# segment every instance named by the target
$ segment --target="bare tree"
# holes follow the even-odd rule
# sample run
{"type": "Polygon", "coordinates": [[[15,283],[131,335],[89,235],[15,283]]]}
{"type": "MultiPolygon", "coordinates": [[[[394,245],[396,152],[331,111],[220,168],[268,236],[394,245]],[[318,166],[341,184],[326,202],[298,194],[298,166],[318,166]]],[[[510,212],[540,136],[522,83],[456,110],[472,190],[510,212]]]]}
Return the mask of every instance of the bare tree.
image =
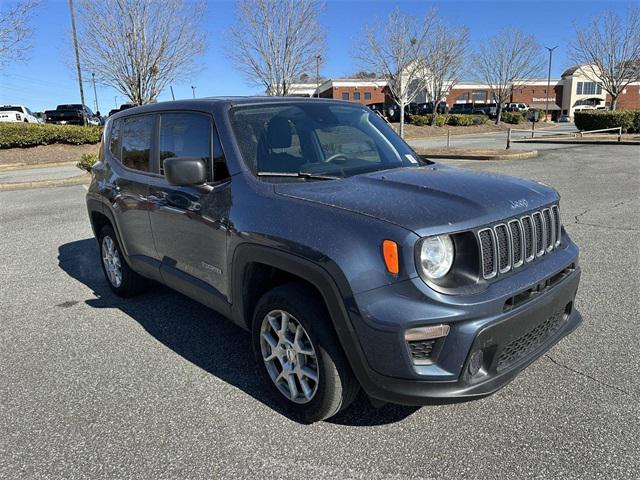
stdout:
{"type": "Polygon", "coordinates": [[[580,66],[583,73],[591,80],[602,84],[602,88],[611,96],[611,110],[615,110],[619,96],[629,83],[640,81],[640,8],[636,6],[629,8],[626,18],[622,19],[611,11],[592,18],[587,26],[583,28],[576,28],[576,37],[570,48],[570,55],[573,61],[580,66]]]}
{"type": "Polygon", "coordinates": [[[496,125],[500,123],[503,105],[508,101],[513,90],[521,86],[532,77],[539,76],[544,64],[544,60],[541,54],[541,49],[534,37],[515,29],[505,29],[485,41],[476,52],[473,65],[477,77],[489,86],[493,97],[497,105],[496,125]]]}
{"type": "Polygon", "coordinates": [[[306,72],[316,70],[316,63],[321,61],[320,53],[324,50],[325,35],[318,21],[319,14],[324,7],[323,3],[312,0],[241,0],[236,3],[236,20],[229,33],[229,45],[231,57],[246,76],[250,83],[264,86],[268,95],[284,96],[288,93],[290,84],[306,72]]]}
{"type": "Polygon", "coordinates": [[[29,23],[35,9],[39,4],[40,0],[26,0],[17,2],[10,7],[8,3],[2,2],[0,9],[0,66],[4,66],[12,62],[25,59],[28,51],[31,47],[30,40],[32,33],[29,23]]]}
{"type": "Polygon", "coordinates": [[[429,42],[429,36],[432,31],[436,16],[436,11],[433,7],[420,22],[415,17],[402,14],[400,10],[396,7],[383,22],[379,20],[370,25],[365,26],[362,38],[358,41],[357,58],[366,67],[379,73],[381,77],[387,80],[387,87],[392,97],[399,107],[400,111],[400,135],[404,136],[404,114],[405,106],[411,102],[424,87],[425,71],[424,60],[429,42]]]}
{"type": "Polygon", "coordinates": [[[425,84],[426,99],[433,105],[433,114],[431,124],[435,126],[438,113],[437,108],[440,102],[455,86],[459,82],[467,63],[466,58],[469,34],[467,27],[461,26],[451,26],[439,23],[431,37],[424,62],[426,67],[427,73],[425,84]]]}
{"type": "Polygon", "coordinates": [[[82,69],[90,74],[95,73],[96,79],[104,84],[111,85],[136,104],[152,103],[170,82],[188,78],[197,70],[195,60],[205,49],[205,36],[201,27],[205,4],[198,0],[191,1],[181,0],[81,0],[78,11],[79,21],[78,35],[82,69]]]}

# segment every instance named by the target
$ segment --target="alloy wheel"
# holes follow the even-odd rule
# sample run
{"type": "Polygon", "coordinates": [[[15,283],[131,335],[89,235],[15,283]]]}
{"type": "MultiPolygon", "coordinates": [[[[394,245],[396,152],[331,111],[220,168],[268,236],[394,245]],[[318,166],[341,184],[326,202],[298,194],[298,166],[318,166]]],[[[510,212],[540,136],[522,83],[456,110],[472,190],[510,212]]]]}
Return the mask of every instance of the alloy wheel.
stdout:
{"type": "Polygon", "coordinates": [[[105,236],[102,241],[102,257],[103,263],[108,280],[115,288],[119,288],[122,283],[122,266],[120,257],[114,240],[109,236],[105,236]]]}
{"type": "Polygon", "coordinates": [[[319,369],[316,351],[305,329],[295,317],[283,310],[273,310],[263,318],[260,330],[260,342],[262,357],[269,375],[271,379],[280,392],[288,399],[296,403],[302,404],[310,402],[317,392],[319,376],[319,369]]]}

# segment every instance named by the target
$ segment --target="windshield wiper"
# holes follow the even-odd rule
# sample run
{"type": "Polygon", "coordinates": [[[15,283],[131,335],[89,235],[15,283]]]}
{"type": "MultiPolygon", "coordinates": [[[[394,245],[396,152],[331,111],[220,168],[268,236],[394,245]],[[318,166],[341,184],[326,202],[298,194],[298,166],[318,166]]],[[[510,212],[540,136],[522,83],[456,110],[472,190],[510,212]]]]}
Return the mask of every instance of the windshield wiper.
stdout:
{"type": "Polygon", "coordinates": [[[342,178],[342,177],[315,174],[307,172],[268,172],[260,171],[262,172],[257,172],[257,176],[264,176],[283,177],[302,178],[307,179],[330,180],[334,180],[342,178]]]}

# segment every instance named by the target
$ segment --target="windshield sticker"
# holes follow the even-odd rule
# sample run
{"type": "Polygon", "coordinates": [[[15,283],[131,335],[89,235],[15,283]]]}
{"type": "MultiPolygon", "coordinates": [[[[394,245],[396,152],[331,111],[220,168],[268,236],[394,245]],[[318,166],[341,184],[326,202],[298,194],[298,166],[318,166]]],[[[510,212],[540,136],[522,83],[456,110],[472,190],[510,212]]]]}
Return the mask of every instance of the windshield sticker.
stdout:
{"type": "Polygon", "coordinates": [[[405,158],[411,162],[413,164],[418,164],[418,162],[412,154],[405,154],[405,158]]]}

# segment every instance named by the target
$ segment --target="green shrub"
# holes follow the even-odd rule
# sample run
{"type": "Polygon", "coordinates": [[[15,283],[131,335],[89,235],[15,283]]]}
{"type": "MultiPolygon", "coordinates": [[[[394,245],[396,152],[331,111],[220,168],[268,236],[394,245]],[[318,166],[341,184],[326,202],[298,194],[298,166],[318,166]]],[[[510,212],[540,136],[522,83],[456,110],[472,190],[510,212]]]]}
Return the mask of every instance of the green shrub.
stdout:
{"type": "Polygon", "coordinates": [[[27,147],[59,143],[76,145],[87,144],[94,144],[100,142],[102,129],[98,126],[83,126],[25,123],[0,123],[0,148],[27,147]]]}
{"type": "MultiPolygon", "coordinates": [[[[418,126],[431,125],[433,118],[433,114],[428,114],[424,115],[415,115],[411,117],[411,123],[418,126]]],[[[448,116],[444,114],[439,114],[436,118],[435,126],[440,127],[445,126],[448,116]]]]}
{"type": "Polygon", "coordinates": [[[410,119],[410,123],[417,126],[422,126],[430,124],[431,116],[432,115],[412,115],[410,119]]]}
{"type": "Polygon", "coordinates": [[[84,170],[90,173],[94,164],[98,161],[98,155],[89,153],[90,154],[82,154],[80,161],[76,165],[79,169],[84,170]]]}
{"type": "Polygon", "coordinates": [[[524,119],[523,115],[519,112],[502,112],[501,119],[503,121],[506,123],[513,124],[518,124],[523,123],[524,119]]]}
{"type": "Polygon", "coordinates": [[[574,119],[577,129],[585,131],[621,127],[623,133],[635,129],[636,113],[630,110],[610,111],[599,110],[601,111],[582,111],[574,113],[574,119]]]}
{"type": "Polygon", "coordinates": [[[628,131],[628,132],[633,133],[640,133],[640,110],[634,110],[633,113],[633,117],[632,126],[628,131]]]}
{"type": "Polygon", "coordinates": [[[480,125],[488,123],[489,117],[485,115],[473,115],[473,125],[480,125]]]}
{"type": "Polygon", "coordinates": [[[453,126],[469,126],[474,124],[474,119],[475,115],[457,114],[448,114],[447,124],[453,126]]]}

